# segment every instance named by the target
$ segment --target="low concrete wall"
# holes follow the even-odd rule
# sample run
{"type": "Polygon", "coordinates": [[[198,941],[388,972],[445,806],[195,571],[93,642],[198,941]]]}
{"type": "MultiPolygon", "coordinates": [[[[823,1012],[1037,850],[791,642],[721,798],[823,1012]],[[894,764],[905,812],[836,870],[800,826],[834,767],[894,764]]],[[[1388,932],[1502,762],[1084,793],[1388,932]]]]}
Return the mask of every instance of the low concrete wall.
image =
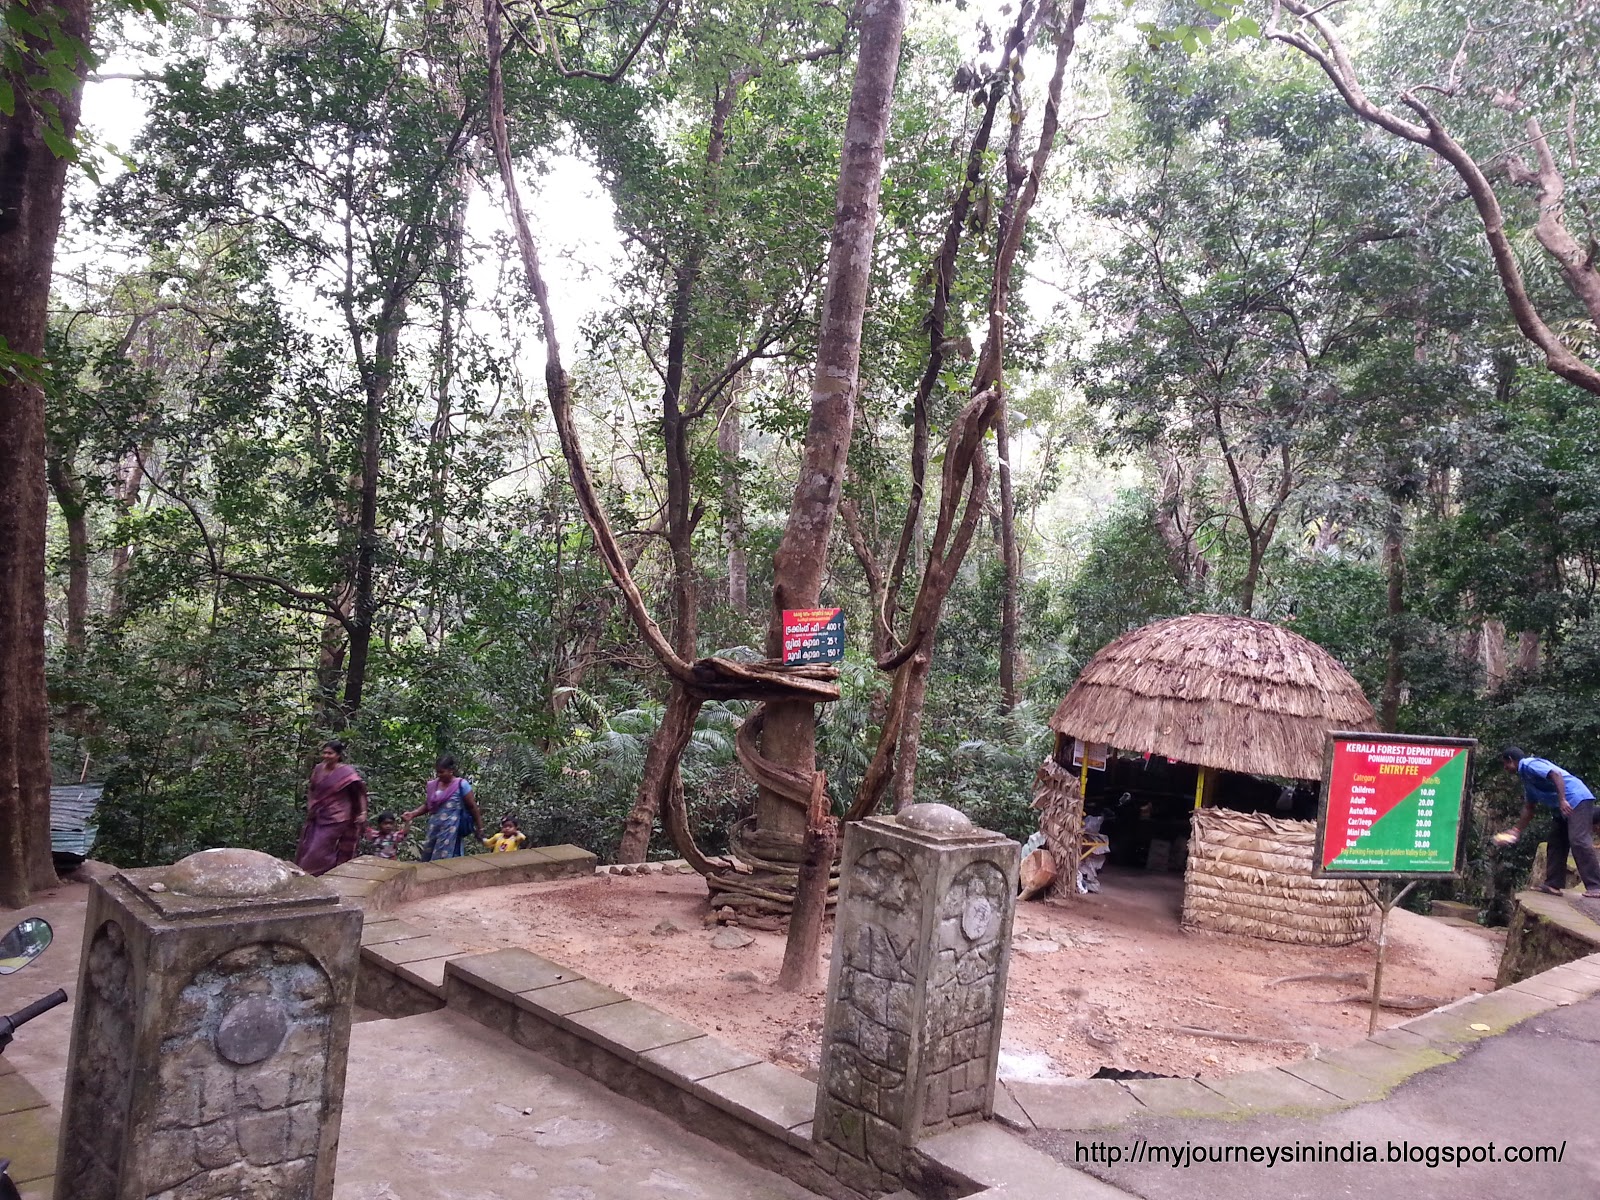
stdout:
{"type": "Polygon", "coordinates": [[[388,909],[408,900],[484,887],[590,875],[596,870],[594,856],[572,846],[561,846],[422,864],[405,864],[362,857],[324,875],[365,911],[357,1003],[386,1017],[402,1017],[447,1006],[510,1038],[666,1115],[693,1132],[724,1145],[742,1157],[835,1200],[861,1200],[860,1194],[838,1182],[815,1160],[811,1131],[816,1099],[815,1084],[567,968],[524,950],[468,951],[386,914],[388,909]]]}
{"type": "Polygon", "coordinates": [[[699,1029],[527,950],[467,952],[392,917],[376,921],[364,931],[362,1002],[389,1017],[447,1006],[526,1047],[574,1069],[622,1095],[660,1111],[693,1132],[724,1145],[746,1159],[837,1200],[859,1200],[859,1194],[839,1184],[814,1161],[811,1137],[815,1084],[704,1033],[699,1029]]]}
{"type": "Polygon", "coordinates": [[[596,856],[569,844],[502,853],[467,856],[430,863],[413,863],[362,856],[334,868],[321,877],[363,911],[362,949],[355,1004],[385,1018],[400,1018],[444,1007],[444,962],[463,952],[460,948],[387,917],[387,911],[407,901],[481,888],[591,876],[596,868],[596,856]]]}
{"type": "Polygon", "coordinates": [[[421,864],[364,856],[339,865],[320,877],[370,915],[384,912],[404,902],[484,887],[539,882],[593,875],[597,861],[595,855],[574,845],[556,845],[503,853],[470,855],[421,864]]]}
{"type": "Polygon", "coordinates": [[[1521,982],[1552,968],[1577,961],[1600,951],[1600,924],[1581,913],[1562,897],[1530,891],[1517,893],[1513,914],[1496,980],[1496,987],[1505,987],[1521,982]]]}
{"type": "Polygon", "coordinates": [[[857,1200],[858,1196],[822,1170],[812,1153],[811,1121],[815,1103],[815,1084],[704,1033],[700,1029],[522,949],[449,959],[444,970],[447,1005],[528,1048],[559,1061],[619,1093],[658,1110],[691,1131],[726,1146],[745,1159],[837,1200],[857,1200]]]}

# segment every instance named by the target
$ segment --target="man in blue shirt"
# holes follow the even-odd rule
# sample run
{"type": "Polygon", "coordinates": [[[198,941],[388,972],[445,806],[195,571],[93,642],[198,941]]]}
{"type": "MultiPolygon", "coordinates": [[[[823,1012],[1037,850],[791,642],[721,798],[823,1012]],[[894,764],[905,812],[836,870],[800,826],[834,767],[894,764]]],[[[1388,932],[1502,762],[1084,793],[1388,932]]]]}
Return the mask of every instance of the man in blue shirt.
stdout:
{"type": "Polygon", "coordinates": [[[1529,827],[1537,806],[1553,808],[1553,821],[1548,843],[1545,882],[1536,890],[1561,895],[1567,880],[1566,861],[1570,851],[1585,889],[1585,897],[1600,899],[1600,858],[1592,842],[1596,804],[1594,795],[1582,780],[1545,759],[1527,756],[1520,747],[1508,746],[1502,750],[1501,760],[1506,769],[1518,775],[1524,790],[1525,803],[1518,824],[1507,840],[1514,843],[1529,827]]]}

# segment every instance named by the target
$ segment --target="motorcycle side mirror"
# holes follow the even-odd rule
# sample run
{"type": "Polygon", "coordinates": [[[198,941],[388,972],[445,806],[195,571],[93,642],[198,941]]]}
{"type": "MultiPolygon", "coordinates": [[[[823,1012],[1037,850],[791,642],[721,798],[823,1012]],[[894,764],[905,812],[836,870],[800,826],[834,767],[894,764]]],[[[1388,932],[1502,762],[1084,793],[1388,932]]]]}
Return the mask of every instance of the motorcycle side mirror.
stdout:
{"type": "Polygon", "coordinates": [[[26,966],[49,946],[53,937],[53,931],[48,922],[40,918],[29,918],[23,920],[0,939],[0,975],[8,975],[26,966]]]}

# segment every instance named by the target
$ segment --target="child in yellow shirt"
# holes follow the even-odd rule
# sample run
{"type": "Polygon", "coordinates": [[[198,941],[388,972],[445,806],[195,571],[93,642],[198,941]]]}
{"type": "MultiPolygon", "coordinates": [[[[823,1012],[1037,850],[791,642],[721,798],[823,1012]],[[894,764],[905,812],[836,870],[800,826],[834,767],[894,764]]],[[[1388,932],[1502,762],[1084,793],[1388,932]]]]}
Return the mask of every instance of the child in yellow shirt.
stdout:
{"type": "Polygon", "coordinates": [[[527,835],[519,831],[517,820],[514,816],[509,814],[501,818],[499,833],[485,839],[485,844],[494,852],[508,852],[518,850],[526,839],[527,835]]]}

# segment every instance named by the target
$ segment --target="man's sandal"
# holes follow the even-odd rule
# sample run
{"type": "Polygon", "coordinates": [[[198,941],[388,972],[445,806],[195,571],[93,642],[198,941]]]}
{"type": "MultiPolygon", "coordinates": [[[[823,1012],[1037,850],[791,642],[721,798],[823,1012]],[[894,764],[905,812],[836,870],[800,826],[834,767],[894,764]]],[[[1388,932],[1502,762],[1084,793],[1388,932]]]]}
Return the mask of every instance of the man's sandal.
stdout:
{"type": "Polygon", "coordinates": [[[1531,890],[1546,894],[1559,896],[1564,894],[1563,890],[1547,884],[1543,884],[1535,887],[1531,890]]]}

